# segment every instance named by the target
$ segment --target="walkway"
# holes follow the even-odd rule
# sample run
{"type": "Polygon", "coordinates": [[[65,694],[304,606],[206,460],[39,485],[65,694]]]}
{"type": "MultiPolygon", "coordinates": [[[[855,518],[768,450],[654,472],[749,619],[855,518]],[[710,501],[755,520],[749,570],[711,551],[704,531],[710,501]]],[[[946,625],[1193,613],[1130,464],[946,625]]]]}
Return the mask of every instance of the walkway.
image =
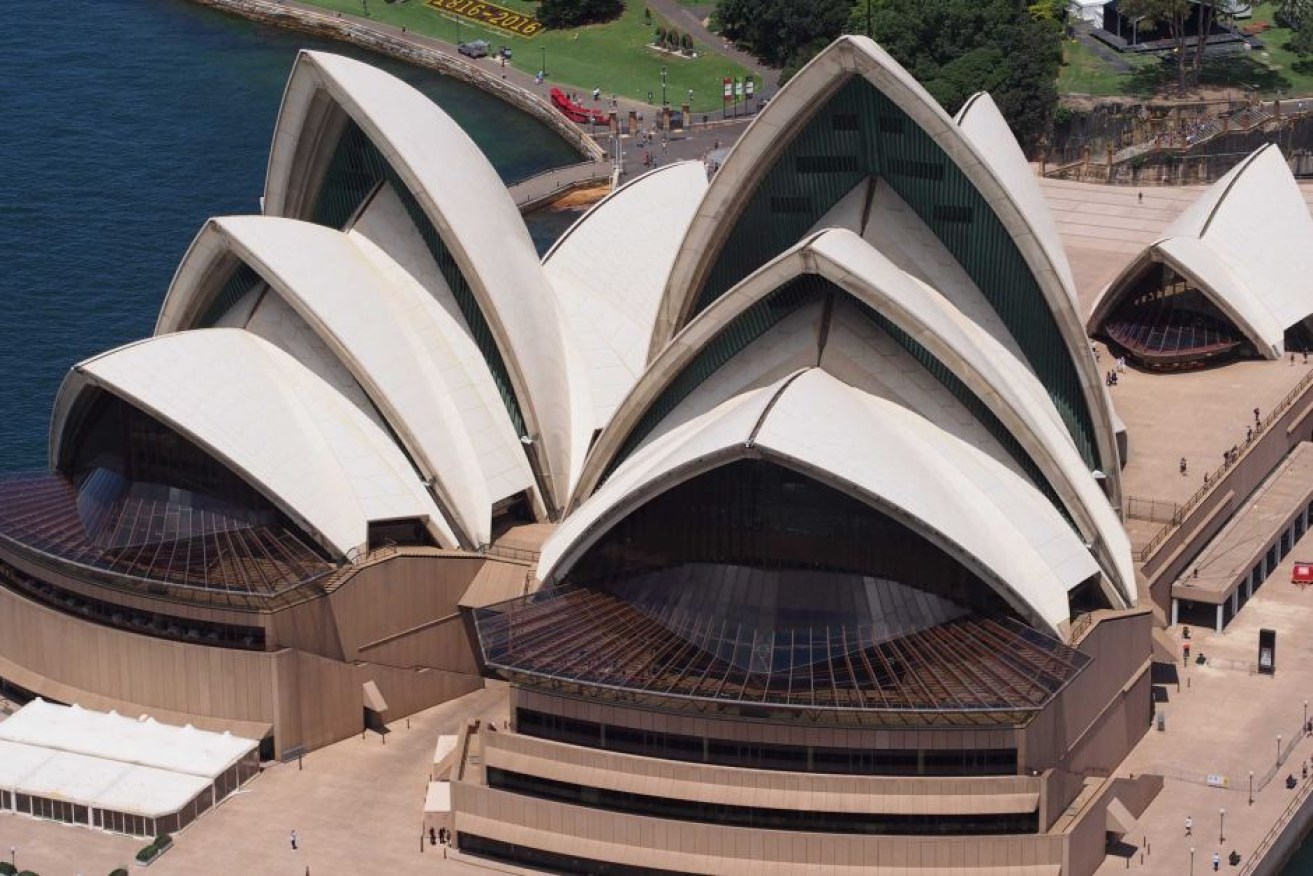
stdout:
{"type": "MultiPolygon", "coordinates": [[[[238,793],[177,835],[175,846],[149,868],[152,876],[226,872],[230,873],[328,876],[348,872],[403,874],[488,873],[485,869],[442,859],[442,850],[421,842],[424,799],[436,737],[476,718],[503,720],[508,703],[504,690],[483,690],[390,724],[386,744],[375,733],[348,739],[305,756],[301,770],[294,761],[265,771],[238,793]],[[300,849],[290,849],[290,831],[297,830],[300,849]]],[[[15,847],[18,865],[49,876],[108,873],[117,866],[129,866],[142,840],[11,814],[0,814],[0,848],[15,847]]]]}
{"type": "MultiPolygon", "coordinates": [[[[1285,787],[1286,775],[1302,776],[1301,766],[1313,756],[1313,739],[1302,734],[1305,701],[1313,701],[1313,684],[1305,670],[1313,656],[1313,640],[1305,634],[1313,620],[1313,591],[1300,590],[1289,582],[1293,559],[1309,549],[1307,536],[1222,634],[1193,627],[1193,652],[1207,655],[1208,665],[1176,666],[1180,683],[1160,680],[1155,690],[1159,711],[1165,715],[1165,732],[1150,730],[1117,771],[1117,775],[1159,774],[1165,777],[1164,788],[1124,839],[1126,856],[1111,854],[1098,872],[1107,876],[1126,873],[1188,874],[1191,848],[1195,849],[1195,873],[1211,872],[1211,856],[1215,850],[1225,859],[1234,848],[1242,857],[1242,867],[1298,792],[1285,787]],[[1277,630],[1277,670],[1274,676],[1253,674],[1259,628],[1277,630]],[[1192,836],[1185,836],[1185,817],[1193,818],[1192,836]],[[1249,774],[1253,773],[1254,803],[1249,804],[1249,774]]],[[[1180,627],[1169,628],[1179,653],[1180,627]]]]}

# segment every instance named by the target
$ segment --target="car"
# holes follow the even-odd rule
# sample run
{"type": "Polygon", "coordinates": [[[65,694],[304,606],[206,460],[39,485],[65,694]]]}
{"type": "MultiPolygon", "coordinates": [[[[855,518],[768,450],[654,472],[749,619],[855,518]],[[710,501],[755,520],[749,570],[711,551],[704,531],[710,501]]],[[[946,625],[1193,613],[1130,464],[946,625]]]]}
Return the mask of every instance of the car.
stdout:
{"type": "Polygon", "coordinates": [[[484,40],[475,40],[470,42],[462,43],[458,46],[458,51],[465,56],[475,59],[484,58],[489,54],[489,50],[490,44],[484,40]]]}

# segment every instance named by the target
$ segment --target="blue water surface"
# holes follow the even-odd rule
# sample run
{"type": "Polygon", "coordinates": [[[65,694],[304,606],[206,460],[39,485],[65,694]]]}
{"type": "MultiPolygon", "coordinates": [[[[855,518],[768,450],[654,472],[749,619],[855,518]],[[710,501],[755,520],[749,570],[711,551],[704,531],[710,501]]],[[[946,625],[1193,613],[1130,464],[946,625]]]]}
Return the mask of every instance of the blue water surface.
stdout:
{"type": "MultiPolygon", "coordinates": [[[[195,233],[209,216],[258,212],[269,144],[285,81],[298,48],[322,49],[360,57],[403,77],[434,99],[473,136],[507,182],[577,159],[568,144],[538,122],[472,87],[343,46],[252,23],[180,0],[62,0],[6,3],[0,37],[0,300],[0,471],[44,468],[49,412],[60,380],[73,363],[100,351],[149,335],[174,269],[195,233]]],[[[547,222],[534,236],[551,238],[560,222],[547,222]]]]}

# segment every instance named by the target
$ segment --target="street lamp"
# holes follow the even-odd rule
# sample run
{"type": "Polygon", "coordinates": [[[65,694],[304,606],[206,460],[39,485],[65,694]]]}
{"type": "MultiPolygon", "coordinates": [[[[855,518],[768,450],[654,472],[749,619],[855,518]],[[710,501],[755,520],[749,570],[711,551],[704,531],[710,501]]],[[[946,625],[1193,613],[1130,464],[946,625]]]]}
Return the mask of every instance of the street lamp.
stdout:
{"type": "Polygon", "coordinates": [[[1254,801],[1253,794],[1253,772],[1251,769],[1248,774],[1249,778],[1249,797],[1248,801],[1249,805],[1252,805],[1254,801]]]}
{"type": "Polygon", "coordinates": [[[1189,851],[1190,853],[1190,876],[1193,876],[1194,859],[1195,851],[1195,847],[1190,847],[1189,851]]]}
{"type": "Polygon", "coordinates": [[[540,46],[541,58],[542,63],[540,69],[545,78],[547,74],[547,70],[545,58],[545,46],[540,46]]]}
{"type": "Polygon", "coordinates": [[[1304,718],[1303,727],[1307,732],[1308,724],[1308,700],[1304,700],[1303,704],[1304,710],[1304,718]]]}
{"type": "Polygon", "coordinates": [[[666,66],[662,66],[660,71],[662,84],[662,107],[664,108],[668,105],[667,96],[667,79],[668,69],[666,66]]]}
{"type": "Polygon", "coordinates": [[[1279,767],[1281,760],[1281,745],[1282,737],[1278,734],[1276,738],[1276,763],[1279,767]]]}
{"type": "Polygon", "coordinates": [[[1224,826],[1224,820],[1226,811],[1225,808],[1219,808],[1219,844],[1225,843],[1224,826]]]}
{"type": "Polygon", "coordinates": [[[11,866],[16,869],[16,847],[12,846],[9,849],[11,857],[11,866]]]}

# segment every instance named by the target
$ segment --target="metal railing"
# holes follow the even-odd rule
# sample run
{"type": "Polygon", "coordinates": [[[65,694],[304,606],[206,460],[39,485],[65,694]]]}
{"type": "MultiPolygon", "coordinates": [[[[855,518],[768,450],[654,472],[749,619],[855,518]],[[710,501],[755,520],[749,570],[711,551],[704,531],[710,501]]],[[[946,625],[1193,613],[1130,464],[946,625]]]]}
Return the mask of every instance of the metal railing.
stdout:
{"type": "Polygon", "coordinates": [[[1244,866],[1240,871],[1240,876],[1251,876],[1263,862],[1263,858],[1272,848],[1277,840],[1313,791],[1313,777],[1304,780],[1296,791],[1295,796],[1283,811],[1271,828],[1250,854],[1244,866]]]}
{"type": "Polygon", "coordinates": [[[521,207],[547,198],[572,187],[588,183],[610,181],[612,170],[610,163],[599,159],[594,159],[547,170],[519,181],[508,187],[510,193],[517,206],[521,207]]]}
{"type": "Polygon", "coordinates": [[[1146,497],[1126,496],[1126,516],[1131,519],[1168,523],[1176,520],[1181,507],[1178,503],[1167,500],[1146,497]]]}
{"type": "Polygon", "coordinates": [[[1140,551],[1139,558],[1141,563],[1147,562],[1170,535],[1174,533],[1211,492],[1216,489],[1231,470],[1238,466],[1248,453],[1289,410],[1313,383],[1313,371],[1309,371],[1289,393],[1262,419],[1250,438],[1240,445],[1239,452],[1231,456],[1216,470],[1206,473],[1204,485],[1183,503],[1167,525],[1140,551]]]}

